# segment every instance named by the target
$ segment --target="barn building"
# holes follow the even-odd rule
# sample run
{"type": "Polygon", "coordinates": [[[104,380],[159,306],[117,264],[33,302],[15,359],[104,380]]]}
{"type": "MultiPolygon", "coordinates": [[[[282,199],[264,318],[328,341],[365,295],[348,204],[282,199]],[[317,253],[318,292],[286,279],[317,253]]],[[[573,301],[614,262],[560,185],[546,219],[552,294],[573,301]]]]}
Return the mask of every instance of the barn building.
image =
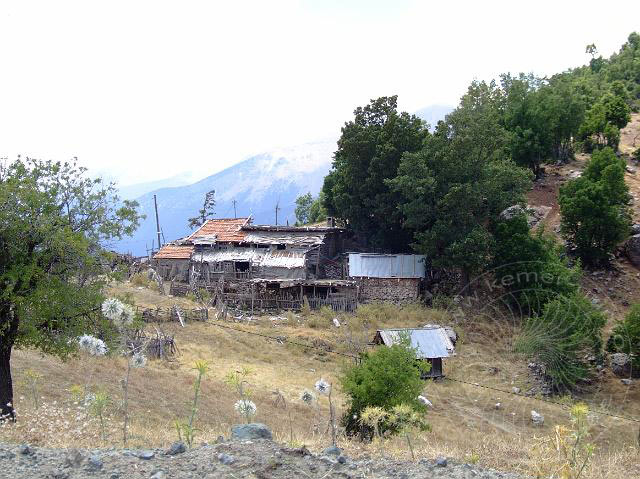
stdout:
{"type": "Polygon", "coordinates": [[[424,378],[437,378],[443,376],[443,359],[448,358],[455,355],[455,347],[448,331],[444,328],[439,326],[411,329],[388,329],[378,330],[374,338],[373,343],[377,345],[384,345],[388,347],[401,343],[404,338],[408,337],[412,347],[416,349],[418,359],[426,361],[431,365],[431,370],[423,375],[424,378]]]}

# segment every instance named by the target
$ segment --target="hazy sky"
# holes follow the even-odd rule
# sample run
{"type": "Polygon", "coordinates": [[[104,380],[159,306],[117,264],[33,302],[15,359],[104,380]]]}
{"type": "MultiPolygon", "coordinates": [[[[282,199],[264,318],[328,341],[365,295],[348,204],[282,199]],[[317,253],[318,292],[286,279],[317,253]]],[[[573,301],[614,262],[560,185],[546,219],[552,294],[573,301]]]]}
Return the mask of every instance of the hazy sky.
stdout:
{"type": "Polygon", "coordinates": [[[436,103],[455,104],[472,78],[489,79],[504,71],[549,74],[586,62],[585,45],[594,41],[604,56],[618,49],[632,30],[640,30],[640,1],[535,2],[366,0],[194,1],[0,0],[0,157],[22,155],[61,160],[76,156],[95,172],[107,172],[126,184],[163,178],[186,170],[203,177],[261,151],[338,135],[340,127],[356,107],[377,96],[399,94],[400,108],[411,111],[436,103]]]}

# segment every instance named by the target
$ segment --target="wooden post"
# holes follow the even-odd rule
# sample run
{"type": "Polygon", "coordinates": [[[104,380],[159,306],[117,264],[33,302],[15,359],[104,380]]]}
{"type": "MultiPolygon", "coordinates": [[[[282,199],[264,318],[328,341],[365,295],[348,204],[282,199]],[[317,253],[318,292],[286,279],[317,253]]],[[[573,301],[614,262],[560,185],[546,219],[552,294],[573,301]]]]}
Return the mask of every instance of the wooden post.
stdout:
{"type": "Polygon", "coordinates": [[[251,314],[253,317],[254,311],[254,285],[252,282],[251,287],[251,314]]]}

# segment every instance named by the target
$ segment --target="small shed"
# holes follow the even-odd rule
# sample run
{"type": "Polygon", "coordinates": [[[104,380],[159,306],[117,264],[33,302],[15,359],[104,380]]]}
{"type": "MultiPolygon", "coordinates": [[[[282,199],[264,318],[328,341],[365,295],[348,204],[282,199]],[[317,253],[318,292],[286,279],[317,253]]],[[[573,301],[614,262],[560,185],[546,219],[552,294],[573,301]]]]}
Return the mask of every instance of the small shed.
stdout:
{"type": "Polygon", "coordinates": [[[431,370],[422,377],[434,378],[443,376],[443,368],[442,359],[450,357],[455,355],[455,347],[449,336],[448,332],[443,327],[412,328],[377,330],[376,334],[373,341],[374,344],[383,344],[389,347],[402,341],[404,337],[409,337],[412,347],[416,349],[418,359],[425,360],[431,365],[431,370]]]}

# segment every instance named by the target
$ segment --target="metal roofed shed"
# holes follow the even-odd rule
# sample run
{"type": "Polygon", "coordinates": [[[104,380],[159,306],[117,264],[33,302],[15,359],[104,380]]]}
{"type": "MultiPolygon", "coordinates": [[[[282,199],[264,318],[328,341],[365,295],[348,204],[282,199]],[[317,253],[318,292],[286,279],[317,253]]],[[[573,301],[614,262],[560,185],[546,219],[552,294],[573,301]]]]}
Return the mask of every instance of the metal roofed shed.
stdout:
{"type": "Polygon", "coordinates": [[[385,278],[425,278],[425,257],[421,255],[391,254],[357,253],[349,253],[349,277],[356,277],[385,278]]]}
{"type": "Polygon", "coordinates": [[[400,344],[404,335],[408,335],[411,343],[411,346],[416,349],[418,359],[425,360],[431,364],[431,370],[424,376],[433,378],[443,376],[442,359],[450,357],[455,355],[455,348],[445,328],[439,327],[432,328],[406,329],[391,329],[377,330],[376,334],[373,341],[374,344],[382,344],[390,347],[396,344],[400,344]]]}

